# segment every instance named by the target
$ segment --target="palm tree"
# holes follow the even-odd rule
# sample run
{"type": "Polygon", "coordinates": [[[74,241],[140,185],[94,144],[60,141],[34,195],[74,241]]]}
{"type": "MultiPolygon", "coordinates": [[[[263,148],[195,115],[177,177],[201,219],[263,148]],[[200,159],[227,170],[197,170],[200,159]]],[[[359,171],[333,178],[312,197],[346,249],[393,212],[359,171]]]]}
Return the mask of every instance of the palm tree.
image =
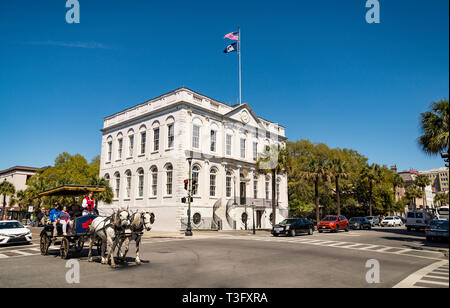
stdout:
{"type": "Polygon", "coordinates": [[[336,191],[337,207],[337,215],[340,216],[341,214],[340,193],[339,179],[342,178],[347,178],[348,176],[348,165],[342,158],[338,157],[333,159],[332,159],[329,164],[329,168],[331,177],[334,178],[335,182],[336,191]]]}
{"type": "Polygon", "coordinates": [[[306,179],[314,181],[315,200],[316,212],[316,220],[318,224],[320,220],[320,213],[319,186],[320,182],[325,182],[330,180],[331,173],[329,169],[328,161],[326,157],[322,155],[311,155],[308,159],[303,168],[301,172],[301,176],[306,179]]]}
{"type": "Polygon", "coordinates": [[[423,135],[419,137],[418,142],[424,152],[430,155],[436,155],[446,151],[448,152],[449,144],[449,103],[447,99],[442,99],[441,101],[432,103],[430,106],[431,111],[426,112],[421,114],[421,128],[423,135]]]}
{"type": "Polygon", "coordinates": [[[5,180],[6,181],[4,181],[0,183],[0,195],[3,195],[3,219],[6,219],[6,196],[13,195],[15,192],[15,188],[13,184],[5,180]]]}
{"type": "Polygon", "coordinates": [[[425,189],[427,186],[431,184],[431,180],[425,175],[421,174],[423,175],[418,175],[416,179],[415,180],[415,184],[422,189],[422,193],[423,203],[424,208],[426,208],[427,204],[426,200],[425,189]]]}
{"type": "Polygon", "coordinates": [[[414,209],[417,209],[416,200],[417,198],[421,198],[423,194],[421,188],[414,184],[409,186],[408,187],[406,190],[406,197],[410,200],[412,200],[414,205],[414,209]]]}
{"type": "Polygon", "coordinates": [[[91,178],[88,184],[91,185],[96,186],[100,186],[105,187],[105,191],[98,194],[97,197],[97,201],[103,201],[108,204],[112,203],[113,197],[114,199],[114,194],[109,182],[105,178],[101,178],[97,175],[96,175],[92,177],[91,178]]]}
{"type": "Polygon", "coordinates": [[[360,176],[361,180],[364,182],[368,183],[369,187],[369,216],[373,216],[372,206],[373,200],[373,190],[374,186],[382,182],[382,168],[377,164],[373,164],[370,166],[365,166],[362,170],[360,176]]]}
{"type": "Polygon", "coordinates": [[[447,193],[440,193],[435,195],[434,200],[435,204],[439,204],[439,207],[450,204],[449,203],[449,194],[447,193]]]}
{"type": "Polygon", "coordinates": [[[397,194],[396,192],[398,187],[404,187],[404,181],[402,177],[398,174],[397,173],[393,173],[392,181],[394,193],[394,199],[396,203],[397,201],[397,194]]]}

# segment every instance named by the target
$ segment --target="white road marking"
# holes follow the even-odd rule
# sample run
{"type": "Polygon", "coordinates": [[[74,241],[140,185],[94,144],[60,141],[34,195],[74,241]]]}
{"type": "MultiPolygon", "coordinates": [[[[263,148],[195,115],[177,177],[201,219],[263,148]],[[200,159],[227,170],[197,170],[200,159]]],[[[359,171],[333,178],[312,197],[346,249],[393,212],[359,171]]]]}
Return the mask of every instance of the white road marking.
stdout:
{"type": "Polygon", "coordinates": [[[450,286],[449,285],[448,281],[447,283],[443,282],[430,281],[423,279],[419,281],[420,283],[431,284],[446,286],[450,286]]]}
{"type": "Polygon", "coordinates": [[[15,250],[11,252],[16,253],[17,253],[24,256],[35,255],[31,253],[30,253],[20,250],[15,250]]]}
{"type": "Polygon", "coordinates": [[[430,274],[428,275],[427,275],[423,278],[430,278],[444,280],[449,281],[449,277],[437,276],[430,274]]]}
{"type": "MultiPolygon", "coordinates": [[[[428,281],[421,280],[430,273],[434,271],[442,266],[450,264],[448,260],[443,260],[438,262],[437,262],[430,265],[424,268],[423,268],[412,274],[405,279],[393,287],[396,288],[409,288],[413,287],[417,283],[431,283],[428,281]]],[[[444,285],[448,285],[448,283],[446,284],[442,284],[444,285]]]]}
{"type": "Polygon", "coordinates": [[[9,257],[5,255],[0,253],[0,259],[4,258],[8,258],[9,257]]]}

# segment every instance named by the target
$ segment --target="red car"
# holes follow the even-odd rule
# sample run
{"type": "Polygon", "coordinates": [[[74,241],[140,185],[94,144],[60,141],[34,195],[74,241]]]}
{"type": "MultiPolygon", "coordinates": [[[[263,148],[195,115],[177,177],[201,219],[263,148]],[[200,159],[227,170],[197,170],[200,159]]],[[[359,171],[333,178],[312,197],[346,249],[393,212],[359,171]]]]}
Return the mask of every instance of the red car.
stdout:
{"type": "Polygon", "coordinates": [[[337,232],[340,230],[345,230],[345,232],[349,232],[349,223],[346,217],[342,216],[334,215],[328,215],[318,223],[318,230],[320,234],[324,231],[337,232]]]}

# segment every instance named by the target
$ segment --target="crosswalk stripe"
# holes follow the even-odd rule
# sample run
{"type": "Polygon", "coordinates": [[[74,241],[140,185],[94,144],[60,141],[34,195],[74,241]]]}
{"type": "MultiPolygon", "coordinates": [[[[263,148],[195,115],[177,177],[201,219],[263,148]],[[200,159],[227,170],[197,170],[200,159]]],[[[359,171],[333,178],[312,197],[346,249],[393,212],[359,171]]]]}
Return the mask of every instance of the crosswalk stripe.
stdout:
{"type": "Polygon", "coordinates": [[[347,244],[350,244],[347,242],[336,242],[332,244],[327,244],[323,246],[334,247],[339,246],[347,244]]]}
{"type": "Polygon", "coordinates": [[[441,282],[431,281],[425,280],[421,279],[423,280],[418,281],[419,283],[432,284],[447,286],[449,285],[448,281],[447,283],[441,282]]]}
{"type": "Polygon", "coordinates": [[[392,253],[397,254],[401,254],[406,252],[410,252],[414,250],[411,249],[402,249],[398,251],[395,251],[392,253]]]}
{"type": "Polygon", "coordinates": [[[32,255],[34,254],[30,253],[20,250],[15,250],[14,253],[17,253],[24,256],[32,255]]]}
{"type": "Polygon", "coordinates": [[[373,250],[379,252],[384,252],[388,250],[395,248],[393,247],[382,247],[384,248],[373,250]]]}
{"type": "Polygon", "coordinates": [[[368,245],[367,247],[359,248],[362,250],[373,250],[373,248],[378,247],[380,246],[377,245],[368,245]]]}
{"type": "Polygon", "coordinates": [[[350,244],[352,245],[341,246],[339,247],[346,248],[351,248],[359,246],[363,246],[367,244],[350,244]]]}
{"type": "Polygon", "coordinates": [[[0,254],[0,259],[3,258],[7,258],[9,257],[3,254],[0,254]]]}
{"type": "Polygon", "coordinates": [[[449,277],[447,277],[437,276],[429,274],[430,275],[428,275],[423,278],[431,278],[445,280],[449,281],[449,277]]]}

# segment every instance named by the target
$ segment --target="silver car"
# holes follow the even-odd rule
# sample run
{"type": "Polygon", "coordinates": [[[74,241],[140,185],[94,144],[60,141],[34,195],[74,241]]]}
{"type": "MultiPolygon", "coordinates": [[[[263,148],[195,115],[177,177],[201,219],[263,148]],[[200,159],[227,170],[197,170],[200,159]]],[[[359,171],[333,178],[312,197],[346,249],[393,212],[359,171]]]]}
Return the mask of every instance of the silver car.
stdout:
{"type": "Polygon", "coordinates": [[[440,240],[447,240],[448,242],[449,236],[449,221],[447,220],[431,220],[429,224],[425,229],[426,237],[427,241],[440,240]]]}
{"type": "Polygon", "coordinates": [[[372,226],[378,225],[379,227],[380,225],[380,220],[378,216],[368,216],[366,217],[370,222],[372,226]]]}

